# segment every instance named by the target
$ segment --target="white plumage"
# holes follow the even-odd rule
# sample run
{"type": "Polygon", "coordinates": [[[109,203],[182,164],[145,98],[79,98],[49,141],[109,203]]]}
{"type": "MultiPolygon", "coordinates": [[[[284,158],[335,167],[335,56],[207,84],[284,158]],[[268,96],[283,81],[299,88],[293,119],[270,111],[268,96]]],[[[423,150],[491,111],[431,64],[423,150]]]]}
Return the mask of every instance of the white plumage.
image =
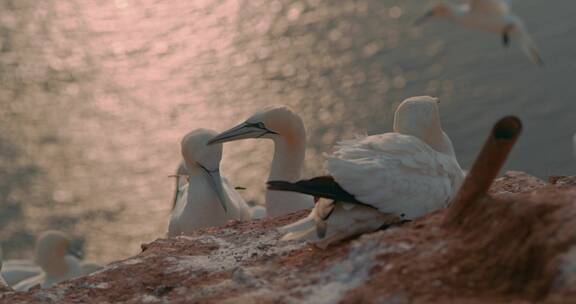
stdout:
{"type": "Polygon", "coordinates": [[[518,39],[522,51],[535,63],[539,65],[543,64],[540,54],[533,40],[527,31],[522,20],[511,12],[509,2],[502,0],[470,0],[467,4],[459,5],[444,2],[436,4],[429,12],[416,21],[417,24],[421,24],[431,17],[437,17],[446,19],[464,27],[497,34],[502,36],[504,45],[508,46],[510,39],[518,39]]]}
{"type": "MultiPolygon", "coordinates": [[[[53,258],[58,261],[59,254],[53,255],[60,250],[58,243],[61,242],[67,245],[64,260],[70,260],[71,269],[74,269],[76,264],[80,265],[80,275],[86,275],[96,271],[103,267],[95,262],[87,261],[79,261],[72,253],[77,253],[75,249],[70,247],[70,243],[67,236],[61,232],[54,231],[47,232],[38,238],[35,260],[39,263],[52,263],[53,258]],[[52,234],[57,234],[57,237],[49,236],[52,234]],[[45,244],[41,246],[42,242],[45,244]]],[[[1,275],[6,283],[10,286],[14,286],[20,282],[30,279],[26,285],[32,286],[43,282],[45,275],[42,267],[33,260],[19,259],[3,261],[1,275]],[[32,285],[31,282],[37,282],[32,285]]]]}
{"type": "Polygon", "coordinates": [[[13,288],[18,291],[25,291],[39,284],[43,289],[49,287],[62,281],[77,277],[85,274],[79,261],[74,257],[67,254],[70,242],[69,238],[63,233],[56,231],[47,231],[40,236],[36,244],[36,259],[38,264],[42,270],[40,274],[27,278],[15,284],[13,288]]]}
{"type": "Polygon", "coordinates": [[[381,212],[402,215],[402,219],[413,219],[444,206],[459,185],[461,169],[453,156],[438,152],[421,140],[413,136],[396,133],[386,133],[340,144],[337,151],[329,157],[326,163],[327,168],[338,184],[360,201],[368,204],[376,208],[381,212]]]}
{"type": "Polygon", "coordinates": [[[231,219],[242,220],[247,220],[251,219],[250,209],[242,198],[225,178],[221,177],[219,167],[222,155],[222,145],[206,146],[206,142],[217,133],[211,130],[198,129],[187,134],[182,141],[182,154],[187,170],[187,179],[188,183],[180,187],[176,194],[176,203],[174,207],[168,229],[168,235],[173,236],[191,234],[195,229],[223,225],[231,219]]]}
{"type": "Polygon", "coordinates": [[[173,198],[172,207],[172,209],[174,209],[176,205],[176,204],[183,193],[183,191],[188,182],[187,178],[188,174],[188,170],[187,170],[185,162],[182,160],[176,170],[176,174],[174,175],[175,179],[175,190],[173,198]]]}
{"type": "Polygon", "coordinates": [[[231,183],[229,182],[227,178],[223,177],[224,187],[225,191],[227,192],[230,197],[231,201],[238,202],[239,206],[243,209],[243,217],[247,216],[246,215],[246,210],[248,210],[249,218],[247,219],[262,219],[266,217],[266,210],[263,206],[257,205],[253,206],[249,206],[242,197],[238,191],[236,191],[236,187],[233,187],[231,183]]]}
{"type": "Polygon", "coordinates": [[[38,285],[42,288],[47,288],[52,286],[60,282],[68,280],[74,278],[79,277],[83,275],[82,269],[80,265],[78,260],[72,256],[68,255],[63,258],[64,264],[67,271],[60,274],[56,273],[43,272],[36,276],[30,277],[26,279],[19,282],[13,286],[14,290],[21,291],[27,291],[34,286],[38,285]]]}
{"type": "MultiPolygon", "coordinates": [[[[235,187],[233,187],[226,177],[222,177],[224,189],[228,194],[233,202],[239,202],[239,205],[243,208],[244,205],[248,206],[251,219],[261,219],[266,217],[266,211],[264,207],[258,205],[254,206],[249,206],[238,192],[235,187]]],[[[179,199],[183,196],[186,191],[188,183],[188,170],[185,161],[181,161],[181,162],[176,170],[176,174],[175,191],[173,202],[173,209],[174,209],[179,199]]]]}
{"type": "Polygon", "coordinates": [[[396,112],[394,126],[394,132],[360,138],[340,143],[334,153],[327,157],[326,166],[333,179],[344,191],[353,196],[357,203],[346,203],[321,200],[308,217],[288,226],[283,227],[279,230],[285,234],[283,240],[300,239],[316,241],[319,246],[324,247],[329,244],[363,232],[375,230],[382,226],[405,220],[411,220],[446,206],[457,191],[464,178],[464,174],[457,161],[451,142],[441,128],[436,99],[424,96],[410,98],[401,103],[396,112]]]}
{"type": "MultiPolygon", "coordinates": [[[[222,143],[250,138],[261,138],[274,140],[274,154],[268,180],[276,180],[295,181],[301,178],[301,174],[305,157],[306,135],[305,129],[302,119],[290,109],[284,106],[270,106],[254,114],[244,122],[235,127],[221,133],[210,140],[210,144],[222,143]]],[[[266,191],[266,214],[271,217],[280,216],[303,209],[312,208],[314,205],[312,197],[298,193],[291,193],[271,191],[266,191]]]]}
{"type": "MultiPolygon", "coordinates": [[[[0,275],[0,287],[7,288],[8,288],[8,285],[4,279],[2,275],[0,275]]],[[[3,267],[2,254],[1,246],[0,249],[0,271],[3,267]]]]}
{"type": "Polygon", "coordinates": [[[42,270],[37,264],[30,260],[8,260],[3,262],[1,274],[5,281],[9,286],[13,286],[17,283],[25,279],[39,275],[42,273],[42,270]]]}

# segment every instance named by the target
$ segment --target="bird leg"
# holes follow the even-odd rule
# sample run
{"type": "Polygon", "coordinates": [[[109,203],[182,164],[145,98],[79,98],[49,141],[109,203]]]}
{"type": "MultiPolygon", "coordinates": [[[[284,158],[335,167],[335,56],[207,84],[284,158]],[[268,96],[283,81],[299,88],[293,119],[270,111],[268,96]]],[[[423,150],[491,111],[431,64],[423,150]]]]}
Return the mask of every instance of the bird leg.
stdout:
{"type": "Polygon", "coordinates": [[[327,221],[334,211],[336,202],[334,201],[325,200],[316,204],[315,211],[315,215],[314,219],[316,224],[316,230],[318,238],[322,239],[326,236],[327,230],[327,221]]]}

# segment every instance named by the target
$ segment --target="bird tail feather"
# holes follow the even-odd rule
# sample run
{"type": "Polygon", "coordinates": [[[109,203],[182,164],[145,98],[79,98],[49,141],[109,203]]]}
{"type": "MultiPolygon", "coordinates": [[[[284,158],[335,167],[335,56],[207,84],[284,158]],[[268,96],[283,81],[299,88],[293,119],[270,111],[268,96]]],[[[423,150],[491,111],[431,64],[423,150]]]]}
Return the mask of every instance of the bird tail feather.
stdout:
{"type": "Polygon", "coordinates": [[[310,195],[317,197],[331,199],[336,201],[363,204],[363,203],[356,200],[354,196],[346,191],[330,176],[320,176],[311,179],[298,181],[293,183],[285,181],[267,181],[269,191],[270,190],[285,191],[296,192],[310,195]]]}

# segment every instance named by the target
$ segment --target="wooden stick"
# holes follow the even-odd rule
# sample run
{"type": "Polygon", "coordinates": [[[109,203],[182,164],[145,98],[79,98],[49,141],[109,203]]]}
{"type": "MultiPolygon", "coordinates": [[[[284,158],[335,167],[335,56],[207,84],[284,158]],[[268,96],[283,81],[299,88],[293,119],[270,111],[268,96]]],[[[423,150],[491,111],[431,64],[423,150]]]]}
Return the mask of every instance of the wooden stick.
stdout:
{"type": "Polygon", "coordinates": [[[519,136],[522,130],[522,124],[519,118],[512,116],[508,116],[501,119],[496,123],[484,145],[480,153],[477,157],[472,168],[467,175],[459,191],[450,204],[448,212],[444,222],[444,226],[456,225],[460,223],[462,219],[466,214],[468,210],[472,209],[479,204],[479,199],[485,196],[487,192],[507,158],[508,155],[519,136]]]}

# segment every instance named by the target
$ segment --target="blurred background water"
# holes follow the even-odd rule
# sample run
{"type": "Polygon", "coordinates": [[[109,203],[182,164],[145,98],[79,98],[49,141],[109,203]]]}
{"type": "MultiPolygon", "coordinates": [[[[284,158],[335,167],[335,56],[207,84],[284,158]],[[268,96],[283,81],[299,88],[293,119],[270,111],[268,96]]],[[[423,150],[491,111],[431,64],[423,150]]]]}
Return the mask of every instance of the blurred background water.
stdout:
{"type": "MultiPolygon", "coordinates": [[[[0,5],[0,235],[6,258],[31,256],[35,234],[48,228],[61,229],[86,238],[88,258],[106,262],[138,253],[140,243],[161,236],[166,230],[174,181],[168,177],[179,162],[179,138],[197,126],[223,130],[241,121],[255,110],[269,104],[288,104],[301,114],[308,128],[307,177],[322,172],[322,153],[328,152],[335,141],[363,133],[373,134],[391,130],[393,108],[405,97],[428,94],[440,97],[443,125],[453,140],[462,167],[469,167],[493,122],[505,114],[517,114],[525,121],[525,132],[507,164],[507,169],[522,170],[541,177],[576,173],[576,162],[572,157],[570,138],[576,129],[576,25],[573,21],[574,1],[514,1],[514,11],[523,18],[540,47],[546,64],[543,69],[531,64],[516,46],[504,50],[498,36],[465,30],[437,20],[420,29],[411,26],[414,19],[425,11],[430,2],[395,0],[75,0],[1,0],[0,5]]],[[[273,145],[265,141],[247,141],[226,145],[223,169],[235,184],[247,187],[244,196],[261,203],[273,145]]]]}

